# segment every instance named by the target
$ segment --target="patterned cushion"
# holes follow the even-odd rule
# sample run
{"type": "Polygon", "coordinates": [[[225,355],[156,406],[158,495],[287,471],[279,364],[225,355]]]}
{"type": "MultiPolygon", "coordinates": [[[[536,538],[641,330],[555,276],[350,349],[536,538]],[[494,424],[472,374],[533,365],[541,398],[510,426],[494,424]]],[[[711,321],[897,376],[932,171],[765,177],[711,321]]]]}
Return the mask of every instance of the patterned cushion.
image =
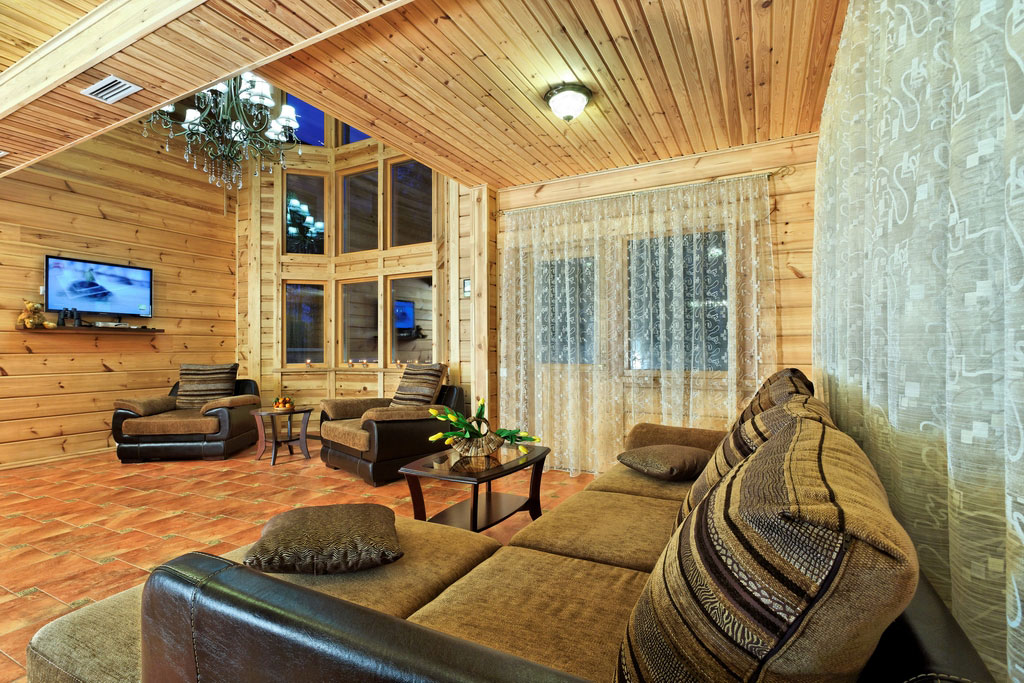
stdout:
{"type": "Polygon", "coordinates": [[[447,374],[447,365],[440,363],[433,364],[411,364],[406,367],[390,406],[427,405],[433,404],[439,393],[447,374]]]}
{"type": "Polygon", "coordinates": [[[234,394],[238,363],[216,365],[182,364],[180,368],[179,386],[176,401],[176,408],[200,408],[209,401],[220,398],[230,396],[234,394]]]}
{"type": "Polygon", "coordinates": [[[660,444],[631,449],[618,455],[618,461],[636,471],[654,478],[667,481],[686,481],[694,479],[706,465],[712,453],[702,449],[670,444],[660,444]]]}
{"type": "Polygon", "coordinates": [[[304,507],[288,510],[272,517],[265,525],[260,538],[247,552],[244,561],[245,565],[267,572],[325,574],[344,573],[391,563],[402,557],[395,525],[394,511],[380,504],[340,504],[336,505],[304,507]]]}
{"type": "Polygon", "coordinates": [[[820,420],[793,419],[756,452],[727,473],[695,507],[666,547],[632,613],[620,651],[617,681],[709,681],[732,680],[787,681],[853,681],[869,657],[886,627],[903,611],[916,589],[918,562],[911,540],[891,514],[883,488],[865,455],[849,437],[820,420]]]}
{"type": "Polygon", "coordinates": [[[747,405],[737,418],[737,422],[744,422],[761,412],[784,402],[794,395],[813,396],[813,384],[798,368],[788,368],[778,371],[766,379],[747,405]]]}
{"type": "Polygon", "coordinates": [[[686,515],[723,476],[737,464],[750,455],[774,434],[798,417],[802,417],[826,422],[830,426],[835,426],[824,403],[808,395],[789,395],[789,399],[781,404],[756,413],[753,417],[734,426],[713,453],[705,468],[696,479],[681,507],[678,521],[681,522],[686,515]]]}

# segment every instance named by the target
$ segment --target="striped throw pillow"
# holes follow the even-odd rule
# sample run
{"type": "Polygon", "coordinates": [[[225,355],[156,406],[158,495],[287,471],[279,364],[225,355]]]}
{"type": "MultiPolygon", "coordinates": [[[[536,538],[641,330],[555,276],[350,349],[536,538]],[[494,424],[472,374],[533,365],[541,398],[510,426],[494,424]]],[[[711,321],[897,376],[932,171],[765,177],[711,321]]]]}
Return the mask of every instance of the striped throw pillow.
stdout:
{"type": "Polygon", "coordinates": [[[798,368],[786,368],[773,374],[766,379],[739,416],[738,421],[745,422],[758,413],[785,402],[791,396],[798,395],[813,396],[814,390],[813,383],[798,368]]]}
{"type": "Polygon", "coordinates": [[[698,504],[674,534],[660,558],[632,612],[620,650],[616,681],[854,681],[886,628],[904,609],[915,592],[919,565],[913,545],[889,509],[885,492],[872,466],[851,438],[822,421],[800,418],[790,422],[752,455],[727,473],[698,504]]]}
{"type": "Polygon", "coordinates": [[[209,401],[234,395],[236,377],[239,365],[234,363],[215,365],[185,364],[180,365],[179,385],[176,400],[176,409],[200,408],[209,401]]]}
{"type": "Polygon", "coordinates": [[[390,406],[405,406],[430,405],[434,403],[447,376],[447,365],[442,363],[432,364],[411,364],[406,367],[390,406]]]}

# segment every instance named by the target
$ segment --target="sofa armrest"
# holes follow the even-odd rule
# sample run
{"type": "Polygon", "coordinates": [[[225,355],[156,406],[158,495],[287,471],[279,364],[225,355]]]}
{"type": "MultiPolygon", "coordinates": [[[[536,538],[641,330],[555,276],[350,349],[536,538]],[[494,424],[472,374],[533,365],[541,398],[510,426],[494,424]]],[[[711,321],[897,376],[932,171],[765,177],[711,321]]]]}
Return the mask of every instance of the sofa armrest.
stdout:
{"type": "MultiPolygon", "coordinates": [[[[446,407],[442,405],[426,405],[424,406],[392,406],[372,408],[362,414],[362,422],[374,421],[379,422],[427,419],[436,420],[436,417],[428,411],[432,409],[443,413],[446,407]]],[[[441,431],[445,431],[444,425],[440,425],[441,431]]]]}
{"type": "Polygon", "coordinates": [[[148,398],[119,398],[114,400],[113,407],[117,410],[125,410],[133,413],[137,416],[148,416],[176,409],[176,397],[168,395],[148,398]]]}
{"type": "Polygon", "coordinates": [[[513,681],[562,682],[582,680],[541,665],[281,580],[222,558],[202,553],[189,553],[155,569],[145,584],[142,601],[142,679],[170,683],[201,680],[243,680],[257,683],[294,679],[380,681],[513,681]]]}
{"type": "Polygon", "coordinates": [[[391,398],[342,398],[340,399],[323,399],[320,404],[322,412],[332,419],[354,419],[359,418],[369,409],[389,406],[392,400],[391,398]]]}
{"type": "Polygon", "coordinates": [[[693,447],[713,452],[728,433],[725,431],[680,427],[648,423],[639,423],[632,428],[625,440],[625,449],[630,450],[646,446],[669,444],[693,447]]]}
{"type": "Polygon", "coordinates": [[[261,402],[260,397],[252,394],[239,395],[224,397],[209,401],[202,406],[201,411],[204,415],[209,411],[220,407],[229,408],[244,406],[259,406],[261,402]]]}

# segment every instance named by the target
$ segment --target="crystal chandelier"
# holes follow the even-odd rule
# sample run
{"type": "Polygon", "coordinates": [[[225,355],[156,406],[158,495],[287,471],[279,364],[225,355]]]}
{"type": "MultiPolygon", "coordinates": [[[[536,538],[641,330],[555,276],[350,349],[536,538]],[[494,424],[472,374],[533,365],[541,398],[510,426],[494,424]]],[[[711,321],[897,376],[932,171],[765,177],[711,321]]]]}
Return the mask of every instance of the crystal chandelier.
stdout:
{"type": "Polygon", "coordinates": [[[184,120],[179,122],[174,119],[175,106],[171,103],[152,113],[144,123],[142,135],[147,137],[150,131],[157,135],[167,134],[165,149],[170,152],[170,143],[174,138],[183,137],[185,142],[184,160],[193,162],[193,168],[198,169],[201,160],[203,171],[209,174],[209,182],[229,189],[242,186],[242,163],[250,159],[259,159],[259,171],[270,170],[275,161],[285,168],[285,152],[300,146],[296,133],[299,126],[293,105],[282,104],[280,114],[275,120],[271,111],[275,104],[269,83],[250,71],[195,94],[195,108],[186,109],[184,120]]]}

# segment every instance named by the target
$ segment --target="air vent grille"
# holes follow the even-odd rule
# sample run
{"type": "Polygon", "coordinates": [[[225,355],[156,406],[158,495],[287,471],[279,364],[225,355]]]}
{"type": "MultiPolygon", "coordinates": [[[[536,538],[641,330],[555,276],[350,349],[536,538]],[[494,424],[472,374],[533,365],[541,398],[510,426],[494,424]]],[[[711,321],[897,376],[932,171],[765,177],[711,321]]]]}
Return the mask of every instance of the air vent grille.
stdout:
{"type": "Polygon", "coordinates": [[[0,158],[7,156],[9,153],[9,152],[2,150],[0,150],[0,158]]]}
{"type": "Polygon", "coordinates": [[[129,82],[113,75],[110,75],[91,86],[81,91],[80,93],[108,104],[116,102],[143,89],[142,87],[129,82]]]}

